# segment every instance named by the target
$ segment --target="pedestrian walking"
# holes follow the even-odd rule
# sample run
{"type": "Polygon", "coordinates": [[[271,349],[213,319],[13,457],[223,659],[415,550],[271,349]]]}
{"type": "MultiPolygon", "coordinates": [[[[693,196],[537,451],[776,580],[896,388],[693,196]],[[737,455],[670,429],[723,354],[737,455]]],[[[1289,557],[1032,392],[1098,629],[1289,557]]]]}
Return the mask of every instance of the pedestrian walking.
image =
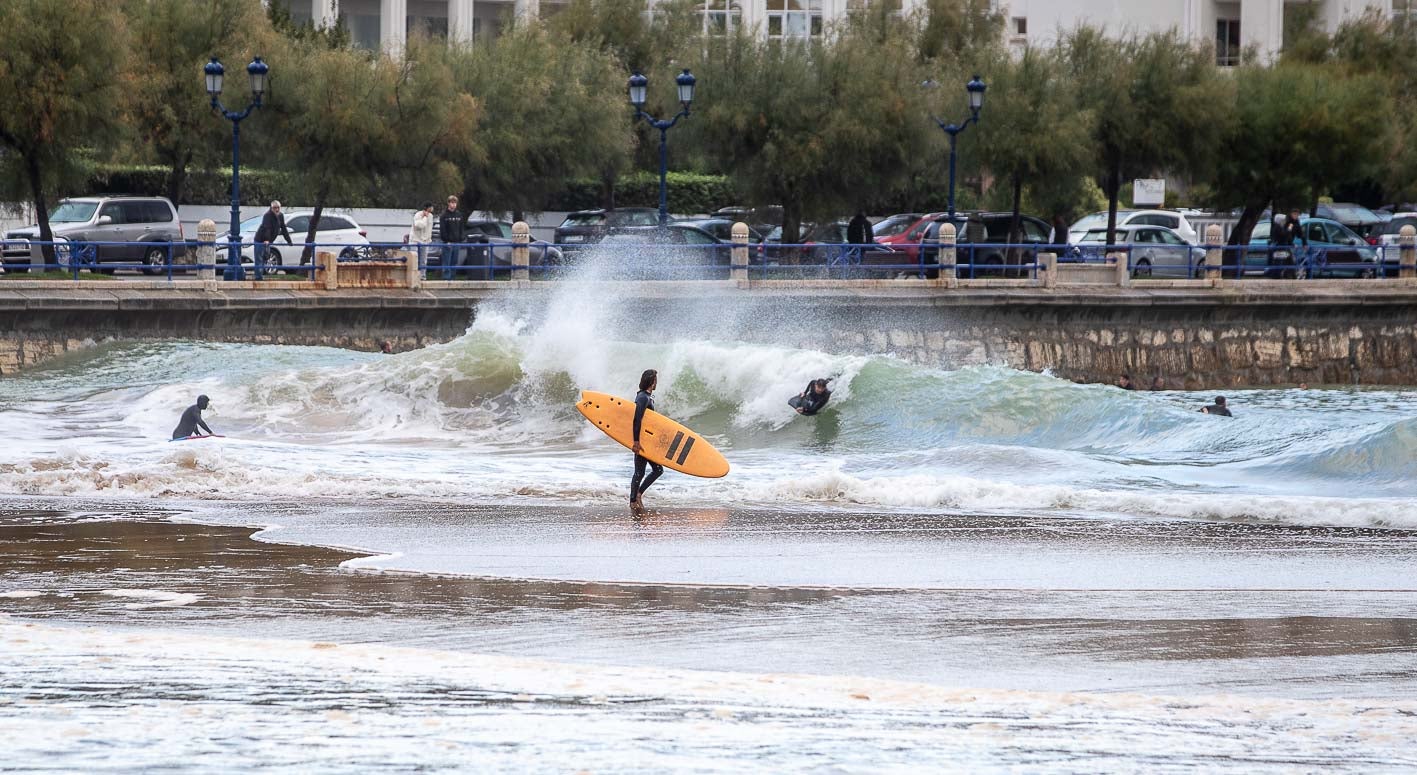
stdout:
{"type": "Polygon", "coordinates": [[[264,215],[261,223],[254,236],[255,259],[258,272],[264,266],[270,243],[280,236],[284,236],[288,244],[294,246],[282,212],[282,207],[280,201],[272,201],[268,210],[264,215]]]}
{"type": "Polygon", "coordinates": [[[459,208],[458,196],[448,196],[447,208],[439,220],[440,238],[444,245],[442,259],[445,279],[450,279],[456,267],[464,267],[466,259],[466,249],[461,246],[464,241],[467,217],[459,208]]]}
{"type": "Polygon", "coordinates": [[[434,203],[426,202],[421,209],[414,215],[409,234],[409,247],[415,251],[416,258],[419,262],[421,272],[426,263],[426,246],[432,242],[434,203]]]}

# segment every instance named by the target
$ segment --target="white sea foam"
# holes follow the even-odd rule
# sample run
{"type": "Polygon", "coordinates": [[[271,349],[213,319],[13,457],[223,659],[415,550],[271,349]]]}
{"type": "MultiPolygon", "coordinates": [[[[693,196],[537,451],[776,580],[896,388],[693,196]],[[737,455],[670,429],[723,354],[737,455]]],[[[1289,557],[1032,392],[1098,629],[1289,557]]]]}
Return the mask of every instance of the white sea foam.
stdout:
{"type": "Polygon", "coordinates": [[[200,601],[203,596],[195,593],[182,593],[163,590],[143,589],[106,589],[99,593],[107,596],[130,599],[137,601],[126,605],[126,608],[135,610],[151,608],[171,608],[189,605],[200,601]]]}
{"type": "Polygon", "coordinates": [[[15,599],[24,599],[41,597],[44,593],[32,590],[10,590],[8,591],[0,592],[0,598],[15,599]]]}
{"type": "Polygon", "coordinates": [[[88,769],[91,745],[74,745],[77,738],[101,744],[104,759],[138,769],[176,760],[204,769],[352,770],[377,762],[415,769],[597,769],[816,770],[826,761],[863,769],[1019,769],[1036,772],[1191,769],[1250,771],[1277,763],[1303,770],[1360,763],[1365,770],[1417,767],[1409,742],[1417,733],[1417,704],[1375,700],[1286,700],[1220,695],[1178,697],[959,689],[860,677],[733,673],[603,666],[404,648],[63,628],[18,624],[0,616],[0,671],[22,685],[44,685],[43,699],[26,699],[22,712],[7,712],[0,687],[0,732],[11,744],[6,761],[12,765],[88,769]],[[90,686],[99,673],[105,680],[103,702],[94,702],[90,686]]]}

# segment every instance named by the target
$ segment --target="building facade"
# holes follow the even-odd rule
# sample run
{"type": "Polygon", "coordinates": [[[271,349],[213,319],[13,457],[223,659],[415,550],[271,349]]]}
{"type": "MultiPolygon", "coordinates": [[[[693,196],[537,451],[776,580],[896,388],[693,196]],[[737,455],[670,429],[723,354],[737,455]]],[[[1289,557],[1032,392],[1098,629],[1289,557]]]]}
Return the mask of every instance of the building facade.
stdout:
{"type": "MultiPolygon", "coordinates": [[[[1189,38],[1214,42],[1218,66],[1238,65],[1241,52],[1252,48],[1267,59],[1282,48],[1286,17],[1304,13],[1325,29],[1334,30],[1344,21],[1369,12],[1401,14],[1417,8],[1417,0],[998,0],[996,7],[1006,20],[1006,37],[1012,46],[1045,45],[1056,39],[1059,33],[1084,24],[1103,27],[1116,34],[1177,30],[1189,38]]],[[[296,19],[328,24],[342,17],[358,45],[369,48],[400,48],[410,32],[419,28],[454,39],[468,41],[497,35],[510,18],[548,16],[564,8],[567,0],[269,0],[287,5],[296,19]]],[[[746,27],[768,37],[805,37],[823,34],[832,22],[869,3],[886,2],[905,13],[913,10],[925,0],[702,0],[699,8],[706,35],[746,27]]]]}

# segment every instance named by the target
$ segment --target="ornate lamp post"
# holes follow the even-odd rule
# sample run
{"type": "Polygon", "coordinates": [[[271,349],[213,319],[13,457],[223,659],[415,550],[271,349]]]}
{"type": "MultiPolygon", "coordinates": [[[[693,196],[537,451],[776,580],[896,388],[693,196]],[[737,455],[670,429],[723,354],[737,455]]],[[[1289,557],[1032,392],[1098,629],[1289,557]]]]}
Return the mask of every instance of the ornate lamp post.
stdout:
{"type": "MultiPolygon", "coordinates": [[[[957,136],[970,125],[978,122],[978,117],[984,101],[986,86],[979,76],[975,75],[966,85],[970,112],[970,116],[961,123],[947,123],[939,118],[932,116],[933,120],[948,134],[950,142],[948,211],[952,222],[956,212],[956,196],[957,136]]],[[[932,81],[927,84],[933,86],[932,81]]]]}
{"type": "MultiPolygon", "coordinates": [[[[223,277],[228,280],[243,280],[245,276],[241,263],[240,243],[239,150],[239,123],[250,115],[254,109],[260,107],[263,94],[266,90],[269,67],[258,55],[246,68],[249,77],[252,100],[241,112],[228,111],[220,102],[225,68],[215,56],[203,67],[206,89],[211,99],[212,108],[231,122],[233,127],[231,204],[231,229],[226,268],[223,277]]],[[[256,279],[261,277],[261,265],[259,261],[255,265],[256,279]]]]}
{"type": "Polygon", "coordinates": [[[658,119],[643,111],[646,100],[648,78],[636,71],[628,80],[629,101],[636,110],[636,118],[642,117],[661,133],[660,156],[659,221],[661,226],[668,223],[667,198],[667,132],[682,119],[689,116],[695,88],[696,79],[688,69],[684,69],[675,79],[678,90],[678,99],[682,106],[681,111],[671,119],[658,119]]]}

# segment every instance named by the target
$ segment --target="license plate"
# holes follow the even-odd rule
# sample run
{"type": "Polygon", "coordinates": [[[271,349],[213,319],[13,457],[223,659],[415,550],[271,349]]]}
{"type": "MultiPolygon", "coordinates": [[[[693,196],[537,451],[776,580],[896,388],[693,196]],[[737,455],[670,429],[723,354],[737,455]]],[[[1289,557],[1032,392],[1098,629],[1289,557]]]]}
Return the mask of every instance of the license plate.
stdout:
{"type": "Polygon", "coordinates": [[[564,242],[568,243],[583,242],[585,238],[581,235],[569,235],[564,238],[564,242]]]}

